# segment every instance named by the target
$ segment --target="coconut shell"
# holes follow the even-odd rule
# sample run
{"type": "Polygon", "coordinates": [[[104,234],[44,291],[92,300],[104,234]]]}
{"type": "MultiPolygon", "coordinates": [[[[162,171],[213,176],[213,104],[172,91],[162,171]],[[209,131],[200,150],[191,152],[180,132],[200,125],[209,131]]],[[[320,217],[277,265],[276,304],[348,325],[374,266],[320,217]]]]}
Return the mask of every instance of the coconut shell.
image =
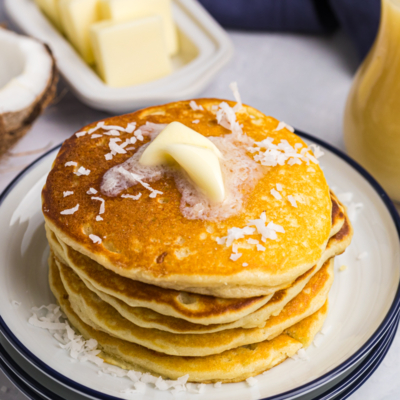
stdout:
{"type": "Polygon", "coordinates": [[[55,59],[50,48],[45,44],[43,44],[48,52],[52,59],[52,69],[47,86],[43,91],[30,106],[16,112],[11,112],[0,114],[0,156],[7,152],[13,145],[29,131],[35,121],[52,101],[55,97],[58,79],[58,74],[55,59]]]}

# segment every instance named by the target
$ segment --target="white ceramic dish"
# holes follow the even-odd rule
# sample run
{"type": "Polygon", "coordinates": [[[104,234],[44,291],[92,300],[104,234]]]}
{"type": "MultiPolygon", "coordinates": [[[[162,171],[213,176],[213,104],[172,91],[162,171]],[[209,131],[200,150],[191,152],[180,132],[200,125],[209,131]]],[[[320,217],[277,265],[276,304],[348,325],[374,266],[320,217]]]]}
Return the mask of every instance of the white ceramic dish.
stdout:
{"type": "MultiPolygon", "coordinates": [[[[332,326],[331,332],[325,336],[320,347],[311,346],[307,351],[310,358],[308,362],[288,360],[264,375],[258,377],[258,385],[250,388],[246,383],[228,384],[217,390],[208,385],[204,394],[196,395],[185,393],[180,395],[180,399],[235,400],[270,398],[276,399],[295,398],[319,387],[336,378],[357,363],[380,339],[397,314],[400,298],[398,291],[400,274],[400,245],[399,240],[400,222],[395,210],[385,194],[372,178],[347,157],[325,144],[325,155],[321,160],[329,185],[337,187],[337,193],[352,191],[354,200],[365,204],[354,222],[355,233],[353,242],[336,266],[336,276],[330,297],[330,310],[326,325],[332,326]],[[357,261],[357,256],[364,251],[368,252],[368,257],[357,261]],[[338,265],[348,265],[348,270],[337,272],[338,265]]],[[[97,375],[98,367],[88,363],[73,363],[50,334],[27,323],[31,307],[55,302],[47,284],[47,261],[48,247],[45,237],[40,200],[40,192],[58,149],[45,155],[20,175],[3,194],[0,200],[0,275],[0,329],[6,338],[19,353],[44,373],[72,389],[94,398],[105,399],[123,397],[119,390],[130,387],[130,380],[97,375]],[[13,305],[13,300],[21,302],[20,306],[13,305]]],[[[144,395],[136,394],[136,399],[170,399],[172,394],[156,391],[149,387],[144,395]]]]}
{"type": "Polygon", "coordinates": [[[131,112],[135,109],[147,106],[195,97],[211,80],[216,74],[229,60],[233,53],[233,48],[229,37],[196,0],[173,0],[173,11],[178,30],[181,46],[179,54],[173,58],[174,71],[171,75],[149,83],[122,88],[112,88],[107,86],[98,76],[81,58],[65,38],[51,25],[32,0],[5,0],[5,8],[10,18],[23,32],[48,44],[54,52],[59,70],[78,98],[83,102],[94,108],[115,113],[131,112]]]}

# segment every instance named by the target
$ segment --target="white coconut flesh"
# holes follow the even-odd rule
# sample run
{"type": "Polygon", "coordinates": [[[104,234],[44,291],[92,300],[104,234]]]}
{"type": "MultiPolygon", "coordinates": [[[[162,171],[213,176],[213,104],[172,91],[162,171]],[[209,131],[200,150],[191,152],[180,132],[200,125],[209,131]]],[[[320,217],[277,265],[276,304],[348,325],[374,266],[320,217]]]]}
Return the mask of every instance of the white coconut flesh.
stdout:
{"type": "Polygon", "coordinates": [[[10,131],[19,129],[23,120],[28,117],[33,108],[48,89],[50,84],[54,77],[54,61],[51,54],[45,45],[33,39],[19,35],[13,32],[0,28],[0,118],[2,121],[4,131],[10,131]]]}

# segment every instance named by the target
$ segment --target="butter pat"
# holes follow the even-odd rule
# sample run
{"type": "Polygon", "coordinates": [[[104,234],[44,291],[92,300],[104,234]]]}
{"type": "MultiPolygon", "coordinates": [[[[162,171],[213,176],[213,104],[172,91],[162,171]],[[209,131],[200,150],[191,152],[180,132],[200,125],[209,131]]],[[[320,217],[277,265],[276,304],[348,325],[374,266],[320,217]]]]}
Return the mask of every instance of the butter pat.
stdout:
{"type": "Polygon", "coordinates": [[[62,21],[65,33],[70,42],[76,49],[87,63],[92,64],[94,63],[94,57],[90,40],[90,26],[100,20],[100,9],[99,0],[59,0],[59,4],[62,21]]]}
{"type": "Polygon", "coordinates": [[[102,19],[114,21],[122,21],[138,19],[154,15],[158,15],[162,18],[164,35],[167,45],[168,51],[170,55],[177,53],[178,49],[178,42],[176,28],[172,17],[171,0],[100,0],[102,19]]]}
{"type": "Polygon", "coordinates": [[[114,87],[120,87],[145,83],[166,76],[172,72],[172,67],[163,35],[163,24],[160,16],[152,16],[143,19],[116,23],[108,21],[97,23],[91,26],[90,36],[98,72],[107,85],[114,87]]]}
{"type": "Polygon", "coordinates": [[[221,158],[222,156],[218,148],[208,139],[194,130],[179,122],[172,122],[156,137],[142,155],[140,159],[140,164],[148,166],[153,166],[167,164],[173,161],[167,150],[167,146],[173,144],[185,144],[200,147],[211,150],[217,157],[221,158]]]}
{"type": "Polygon", "coordinates": [[[34,0],[37,5],[41,10],[55,26],[58,30],[63,31],[61,21],[58,0],[34,0]]]}
{"type": "Polygon", "coordinates": [[[225,197],[225,189],[219,159],[221,154],[217,147],[207,138],[193,130],[178,122],[173,122],[166,127],[153,141],[147,148],[142,155],[139,161],[140,164],[149,166],[162,165],[177,163],[180,167],[184,169],[198,189],[208,197],[213,202],[219,203],[223,201],[225,197]]]}

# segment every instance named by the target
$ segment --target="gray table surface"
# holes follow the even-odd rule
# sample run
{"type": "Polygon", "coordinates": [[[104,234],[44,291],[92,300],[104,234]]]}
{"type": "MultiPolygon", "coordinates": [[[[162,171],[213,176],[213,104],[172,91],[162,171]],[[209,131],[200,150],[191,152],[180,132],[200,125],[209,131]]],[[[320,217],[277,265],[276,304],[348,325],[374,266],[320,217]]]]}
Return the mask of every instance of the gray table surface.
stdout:
{"type": "MultiPolygon", "coordinates": [[[[340,149],[344,150],[342,135],[342,115],[347,94],[358,63],[355,50],[345,35],[341,32],[331,36],[322,36],[263,33],[229,32],[236,51],[233,59],[200,96],[211,97],[232,98],[228,85],[233,81],[237,81],[244,102],[297,128],[321,138],[340,149]]],[[[67,89],[61,82],[56,103],[48,108],[31,130],[12,150],[11,154],[0,161],[0,191],[2,191],[18,172],[46,150],[60,143],[81,127],[87,123],[107,117],[108,114],[91,109],[81,103],[67,89]],[[33,150],[33,154],[26,153],[33,150]]],[[[382,364],[365,385],[350,398],[354,400],[394,400],[400,398],[400,379],[396,379],[400,374],[400,333],[382,364]]],[[[25,398],[0,371],[0,400],[20,400],[25,398]]],[[[3,6],[3,0],[0,0],[0,23],[7,20],[3,6]]]]}

